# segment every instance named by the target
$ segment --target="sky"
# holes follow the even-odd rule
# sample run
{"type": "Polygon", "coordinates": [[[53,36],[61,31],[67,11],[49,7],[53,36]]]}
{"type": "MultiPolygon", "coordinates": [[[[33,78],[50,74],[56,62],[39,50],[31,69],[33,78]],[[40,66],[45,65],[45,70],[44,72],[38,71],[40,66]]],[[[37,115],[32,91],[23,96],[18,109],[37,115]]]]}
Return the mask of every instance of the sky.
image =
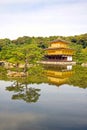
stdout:
{"type": "Polygon", "coordinates": [[[66,36],[77,35],[87,33],[87,0],[0,0],[0,38],[2,38],[17,39],[18,37],[27,36],[36,36],[34,37],[40,36],[44,36],[42,37],[49,36],[66,36]]]}

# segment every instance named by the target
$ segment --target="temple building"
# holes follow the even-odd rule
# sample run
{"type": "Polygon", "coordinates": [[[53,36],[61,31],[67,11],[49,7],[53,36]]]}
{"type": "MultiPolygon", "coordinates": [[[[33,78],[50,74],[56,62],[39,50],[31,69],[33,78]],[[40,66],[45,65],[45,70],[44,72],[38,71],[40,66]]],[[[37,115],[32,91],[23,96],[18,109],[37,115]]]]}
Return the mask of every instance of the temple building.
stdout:
{"type": "Polygon", "coordinates": [[[53,62],[72,62],[72,56],[74,51],[72,51],[74,50],[69,48],[69,43],[66,41],[58,39],[59,40],[55,40],[49,43],[49,47],[46,49],[45,48],[46,53],[45,57],[46,61],[53,62]]]}

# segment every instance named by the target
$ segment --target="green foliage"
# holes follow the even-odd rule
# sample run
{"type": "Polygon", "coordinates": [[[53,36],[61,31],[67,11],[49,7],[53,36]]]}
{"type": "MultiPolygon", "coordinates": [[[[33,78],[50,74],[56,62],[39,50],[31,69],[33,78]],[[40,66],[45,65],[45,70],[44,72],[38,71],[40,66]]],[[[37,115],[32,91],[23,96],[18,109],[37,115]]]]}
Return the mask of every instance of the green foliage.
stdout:
{"type": "Polygon", "coordinates": [[[24,61],[27,60],[27,63],[32,63],[33,64],[40,60],[42,58],[43,54],[43,53],[42,49],[37,46],[37,44],[28,44],[30,45],[26,44],[28,45],[22,46],[20,51],[22,52],[22,56],[24,57],[22,57],[24,61]]]}
{"type": "Polygon", "coordinates": [[[68,83],[69,84],[74,85],[72,86],[77,86],[83,88],[87,88],[87,79],[86,81],[87,77],[87,67],[83,67],[79,65],[78,66],[74,66],[73,71],[74,69],[74,71],[73,75],[69,78],[68,83]]]}
{"type": "Polygon", "coordinates": [[[70,45],[70,49],[71,47],[74,51],[73,60],[76,61],[77,64],[81,64],[82,63],[87,62],[87,48],[85,48],[83,49],[82,45],[76,44],[71,43],[70,45]]]}
{"type": "Polygon", "coordinates": [[[30,43],[32,42],[32,38],[27,36],[23,36],[25,37],[20,37],[17,39],[12,41],[12,43],[17,45],[21,45],[25,43],[31,44],[30,43]]]}
{"type": "Polygon", "coordinates": [[[86,48],[87,46],[87,34],[80,34],[82,35],[78,35],[67,37],[65,38],[69,40],[67,41],[69,41],[77,45],[82,45],[83,48],[86,48]]]}
{"type": "Polygon", "coordinates": [[[83,60],[84,64],[86,62],[87,64],[87,47],[84,49],[82,49],[83,56],[84,56],[83,60]]]}
{"type": "Polygon", "coordinates": [[[86,62],[87,60],[87,56],[86,51],[82,51],[87,47],[87,34],[81,34],[83,35],[67,36],[69,37],[59,36],[42,37],[32,37],[26,36],[20,37],[17,39],[11,41],[11,40],[4,38],[6,39],[0,39],[0,60],[4,60],[9,61],[9,62],[18,64],[27,62],[30,63],[34,64],[35,63],[43,57],[44,53],[43,54],[43,49],[48,47],[49,46],[49,42],[56,39],[60,38],[61,40],[65,40],[70,42],[71,44],[72,42],[71,49],[72,47],[75,51],[73,58],[75,62],[76,61],[78,63],[86,62]]]}
{"type": "Polygon", "coordinates": [[[71,44],[71,48],[75,49],[74,50],[73,60],[77,62],[76,63],[82,64],[81,63],[83,62],[84,58],[84,56],[82,52],[82,46],[80,45],[71,44]]]}
{"type": "Polygon", "coordinates": [[[6,39],[0,39],[0,52],[3,48],[4,47],[8,45],[12,43],[11,42],[9,39],[5,38],[6,39]]]}
{"type": "Polygon", "coordinates": [[[25,72],[27,69],[28,64],[36,64],[37,62],[37,61],[41,60],[41,59],[43,56],[43,51],[42,49],[38,47],[38,45],[34,43],[35,44],[28,44],[26,43],[22,45],[11,44],[3,47],[3,49],[0,53],[0,60],[4,60],[8,62],[10,62],[14,64],[15,64],[15,65],[18,71],[19,64],[24,64],[25,66],[25,72]]]}

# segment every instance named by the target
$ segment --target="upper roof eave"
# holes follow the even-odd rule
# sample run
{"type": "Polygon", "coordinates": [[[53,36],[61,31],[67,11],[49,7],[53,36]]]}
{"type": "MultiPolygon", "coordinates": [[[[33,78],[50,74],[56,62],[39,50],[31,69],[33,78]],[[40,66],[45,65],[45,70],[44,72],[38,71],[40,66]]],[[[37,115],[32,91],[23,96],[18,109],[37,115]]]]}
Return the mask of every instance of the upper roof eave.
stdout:
{"type": "Polygon", "coordinates": [[[61,42],[68,44],[70,43],[70,42],[63,40],[59,39],[55,39],[57,40],[54,40],[48,43],[50,44],[54,43],[61,42]]]}

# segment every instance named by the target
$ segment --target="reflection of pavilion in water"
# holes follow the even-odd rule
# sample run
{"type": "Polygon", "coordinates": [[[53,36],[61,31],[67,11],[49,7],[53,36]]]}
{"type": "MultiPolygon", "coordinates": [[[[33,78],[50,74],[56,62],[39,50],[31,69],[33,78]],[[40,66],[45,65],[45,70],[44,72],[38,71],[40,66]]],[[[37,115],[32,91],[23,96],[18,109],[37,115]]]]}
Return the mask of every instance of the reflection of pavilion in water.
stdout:
{"type": "Polygon", "coordinates": [[[72,68],[71,64],[70,66],[63,66],[59,67],[61,66],[57,66],[51,67],[53,66],[46,67],[46,72],[45,70],[49,83],[57,85],[57,86],[67,83],[67,81],[72,74],[73,74],[72,68]]]}

